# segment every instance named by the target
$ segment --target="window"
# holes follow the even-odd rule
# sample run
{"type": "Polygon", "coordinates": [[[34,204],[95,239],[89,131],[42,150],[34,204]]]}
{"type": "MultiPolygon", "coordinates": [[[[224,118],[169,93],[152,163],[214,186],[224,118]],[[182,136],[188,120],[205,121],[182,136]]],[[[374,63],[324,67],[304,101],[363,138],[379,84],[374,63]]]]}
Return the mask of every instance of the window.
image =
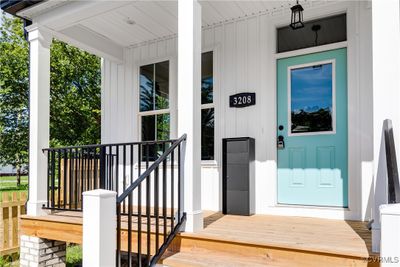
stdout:
{"type": "Polygon", "coordinates": [[[289,93],[290,99],[289,105],[290,111],[289,123],[290,127],[290,134],[297,134],[330,132],[334,132],[334,122],[335,110],[334,95],[335,91],[334,84],[334,61],[329,61],[300,66],[294,66],[289,69],[290,81],[289,93]]]}
{"type": "Polygon", "coordinates": [[[278,53],[290,51],[316,46],[324,45],[347,40],[346,19],[346,14],[340,14],[342,15],[333,16],[321,19],[310,21],[306,21],[304,28],[294,30],[288,26],[277,29],[277,51],[278,53]]]}
{"type": "Polygon", "coordinates": [[[202,53],[202,57],[201,90],[201,160],[214,160],[214,106],[213,83],[213,52],[202,53]]]}
{"type": "MultiPolygon", "coordinates": [[[[169,61],[165,61],[159,63],[151,64],[140,67],[140,116],[142,141],[166,140],[170,139],[170,125],[169,102],[169,61]]],[[[149,147],[149,160],[155,160],[162,151],[162,147],[154,145],[149,147]]],[[[146,151],[143,151],[143,157],[145,160],[146,151]]]]}

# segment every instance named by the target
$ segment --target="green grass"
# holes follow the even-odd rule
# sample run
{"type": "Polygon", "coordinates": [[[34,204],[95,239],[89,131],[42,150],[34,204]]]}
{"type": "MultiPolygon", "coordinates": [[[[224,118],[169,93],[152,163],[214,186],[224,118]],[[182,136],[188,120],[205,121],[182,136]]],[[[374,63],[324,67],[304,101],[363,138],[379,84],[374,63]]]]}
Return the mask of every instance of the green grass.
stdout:
{"type": "Polygon", "coordinates": [[[70,244],[67,246],[66,257],[66,262],[67,260],[66,266],[69,267],[73,267],[77,264],[82,264],[82,248],[80,245],[70,244]]]}
{"type": "Polygon", "coordinates": [[[10,267],[19,266],[19,253],[13,253],[15,254],[11,255],[0,257],[0,267],[10,267]]]}
{"type": "MultiPolygon", "coordinates": [[[[17,177],[16,179],[16,176],[0,176],[0,182],[7,181],[16,181],[17,177]]],[[[28,180],[28,176],[21,176],[21,182],[25,181],[26,183],[28,180]]]]}
{"type": "Polygon", "coordinates": [[[16,176],[2,176],[4,177],[0,177],[0,191],[26,191],[28,188],[28,177],[26,176],[21,176],[21,185],[19,186],[17,186],[16,176]]]}

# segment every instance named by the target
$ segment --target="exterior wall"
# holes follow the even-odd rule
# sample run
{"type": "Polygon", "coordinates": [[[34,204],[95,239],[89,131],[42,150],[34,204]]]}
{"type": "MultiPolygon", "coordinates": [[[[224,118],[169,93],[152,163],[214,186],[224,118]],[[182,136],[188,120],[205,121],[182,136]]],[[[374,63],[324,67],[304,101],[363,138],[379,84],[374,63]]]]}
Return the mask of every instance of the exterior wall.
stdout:
{"type": "MultiPolygon", "coordinates": [[[[286,207],[277,205],[276,200],[276,65],[277,58],[293,56],[302,53],[318,52],[322,47],[306,49],[279,54],[275,54],[275,28],[286,25],[290,14],[286,11],[252,16],[216,25],[203,29],[203,51],[214,50],[215,148],[215,161],[202,162],[202,206],[204,210],[222,210],[221,190],[222,138],[229,137],[249,136],[256,139],[256,213],[309,216],[332,218],[365,219],[370,218],[371,189],[373,172],[372,163],[372,126],[371,23],[371,10],[368,3],[360,1],[348,2],[339,1],[335,3],[316,4],[305,11],[306,20],[347,12],[348,41],[340,44],[327,45],[324,49],[348,47],[349,153],[349,209],[298,207],[286,207]],[[255,92],[257,96],[257,105],[242,109],[229,109],[229,95],[245,91],[255,92]]],[[[176,100],[177,40],[172,38],[125,49],[125,63],[119,64],[104,60],[102,72],[103,77],[102,96],[102,143],[140,140],[138,109],[138,66],[170,59],[170,88],[171,138],[176,137],[176,100]]]]}
{"type": "Polygon", "coordinates": [[[66,266],[66,242],[48,240],[30,236],[22,235],[20,245],[20,266],[25,267],[39,266],[60,267],[66,266]]]}

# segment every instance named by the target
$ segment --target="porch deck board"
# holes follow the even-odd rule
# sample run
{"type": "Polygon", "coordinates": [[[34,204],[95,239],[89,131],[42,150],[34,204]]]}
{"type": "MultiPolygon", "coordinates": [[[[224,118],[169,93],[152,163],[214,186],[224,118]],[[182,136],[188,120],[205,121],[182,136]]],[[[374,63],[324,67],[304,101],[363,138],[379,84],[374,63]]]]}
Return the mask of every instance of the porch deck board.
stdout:
{"type": "MultiPolygon", "coordinates": [[[[214,241],[247,245],[255,247],[267,247],[298,251],[336,255],[344,255],[350,257],[365,258],[376,256],[371,249],[371,234],[365,222],[336,220],[301,217],[273,216],[269,215],[237,216],[205,211],[204,216],[204,223],[205,227],[202,231],[195,233],[180,233],[180,239],[183,243],[198,240],[202,240],[210,244],[214,241]]],[[[82,212],[57,212],[49,215],[35,217],[26,215],[21,217],[21,233],[51,239],[78,243],[82,243],[82,212]]],[[[122,229],[127,229],[127,218],[123,217],[122,229]]],[[[151,231],[153,237],[155,230],[155,220],[153,217],[151,231]]],[[[160,232],[162,232],[162,227],[163,220],[160,220],[160,232]]],[[[144,217],[142,230],[146,230],[144,217]]],[[[136,230],[136,223],[132,229],[136,230]]],[[[134,222],[138,221],[133,217],[134,222]]]]}
{"type": "Polygon", "coordinates": [[[293,217],[283,216],[261,215],[246,216],[224,215],[220,213],[211,213],[207,212],[204,220],[205,226],[204,230],[197,233],[182,233],[182,236],[194,237],[198,238],[223,240],[229,242],[236,242],[256,245],[276,247],[288,249],[301,250],[359,257],[368,257],[373,255],[371,243],[371,233],[367,228],[367,222],[324,219],[304,217],[293,217]]]}

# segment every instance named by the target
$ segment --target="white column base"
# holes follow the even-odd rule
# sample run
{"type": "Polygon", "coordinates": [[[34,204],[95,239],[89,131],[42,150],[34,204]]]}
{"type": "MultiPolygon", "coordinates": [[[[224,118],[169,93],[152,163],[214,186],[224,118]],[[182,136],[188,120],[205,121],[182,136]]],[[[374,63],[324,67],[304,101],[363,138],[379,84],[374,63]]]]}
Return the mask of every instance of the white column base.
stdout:
{"type": "Polygon", "coordinates": [[[39,201],[29,200],[27,203],[27,215],[34,216],[38,216],[47,215],[47,213],[43,208],[43,206],[47,204],[47,201],[39,201]]]}
{"type": "Polygon", "coordinates": [[[381,220],[381,240],[380,244],[381,252],[381,267],[392,266],[400,266],[400,204],[388,204],[386,205],[382,205],[379,207],[381,220]]]}
{"type": "Polygon", "coordinates": [[[200,209],[200,211],[188,212],[186,214],[186,221],[184,229],[185,232],[197,232],[203,229],[204,223],[203,213],[200,209]]]}
{"type": "Polygon", "coordinates": [[[92,267],[111,267],[115,266],[116,250],[117,246],[116,237],[116,229],[117,225],[116,220],[116,198],[117,192],[99,189],[98,190],[88,191],[83,193],[83,266],[92,267]]]}

